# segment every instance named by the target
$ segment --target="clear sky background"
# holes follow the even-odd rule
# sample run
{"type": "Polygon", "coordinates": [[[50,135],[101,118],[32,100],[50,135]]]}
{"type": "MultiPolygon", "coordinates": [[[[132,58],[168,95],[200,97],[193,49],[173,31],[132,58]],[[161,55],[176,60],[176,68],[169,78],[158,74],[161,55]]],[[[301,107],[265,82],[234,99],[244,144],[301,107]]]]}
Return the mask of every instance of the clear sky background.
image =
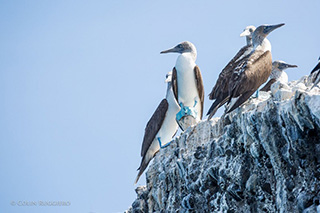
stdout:
{"type": "MultiPolygon", "coordinates": [[[[50,1],[46,0],[4,1],[0,0],[0,189],[0,212],[26,213],[57,212],[65,213],[74,212],[94,213],[111,212],[122,212],[128,208],[136,197],[133,184],[141,158],[140,151],[145,125],[166,93],[165,74],[174,67],[177,54],[159,55],[160,51],[167,49],[183,41],[188,40],[194,43],[198,52],[197,62],[202,72],[205,89],[205,113],[212,103],[207,98],[221,70],[245,43],[245,39],[238,36],[247,25],[275,24],[282,23],[287,24],[269,35],[274,60],[282,60],[300,66],[295,69],[288,70],[289,80],[295,80],[310,73],[320,55],[319,0],[301,1],[208,1],[74,1],[64,0],[50,1]],[[18,201],[28,202],[49,201],[59,201],[70,202],[69,206],[60,207],[38,206],[17,206],[18,201]]],[[[144,174],[137,185],[145,185],[144,174]]]]}

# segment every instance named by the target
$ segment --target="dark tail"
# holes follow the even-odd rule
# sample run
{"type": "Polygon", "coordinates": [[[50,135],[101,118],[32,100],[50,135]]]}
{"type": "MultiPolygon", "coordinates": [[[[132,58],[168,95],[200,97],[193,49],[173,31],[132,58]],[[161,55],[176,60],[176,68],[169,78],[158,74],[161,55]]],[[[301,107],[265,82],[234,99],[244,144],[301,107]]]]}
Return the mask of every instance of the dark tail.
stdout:
{"type": "Polygon", "coordinates": [[[241,97],[231,106],[225,110],[225,114],[227,114],[231,112],[240,106],[247,101],[250,97],[255,91],[249,91],[241,95],[241,97]]]}
{"type": "Polygon", "coordinates": [[[220,101],[221,100],[215,100],[215,101],[212,105],[208,111],[207,115],[209,115],[208,118],[209,121],[214,115],[218,109],[228,101],[229,97],[228,95],[224,100],[220,101]]]}
{"type": "Polygon", "coordinates": [[[311,72],[310,74],[311,74],[320,69],[320,62],[318,62],[318,63],[311,72]]]}
{"type": "MultiPolygon", "coordinates": [[[[136,170],[140,170],[139,171],[134,183],[135,184],[137,183],[140,177],[143,173],[147,167],[152,158],[150,159],[146,159],[146,156],[144,156],[141,162],[140,167],[136,170]]],[[[147,153],[146,154],[147,156],[147,153]]]]}
{"type": "Polygon", "coordinates": [[[319,84],[320,78],[320,74],[319,76],[320,72],[320,71],[319,71],[314,79],[313,83],[314,83],[310,90],[312,90],[316,85],[317,87],[318,82],[319,84]]]}

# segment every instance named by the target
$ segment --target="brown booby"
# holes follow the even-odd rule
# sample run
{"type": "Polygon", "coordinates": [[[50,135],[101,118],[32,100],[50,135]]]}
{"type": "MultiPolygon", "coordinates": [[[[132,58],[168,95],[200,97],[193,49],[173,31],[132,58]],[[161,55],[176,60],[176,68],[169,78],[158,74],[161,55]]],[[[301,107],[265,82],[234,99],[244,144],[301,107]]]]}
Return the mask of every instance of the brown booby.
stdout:
{"type": "Polygon", "coordinates": [[[172,74],[173,73],[169,72],[166,77],[167,87],[166,98],[162,100],[154,113],[148,122],[146,126],[141,151],[141,155],[142,159],[139,169],[138,167],[139,172],[136,178],[135,183],[137,182],[149,163],[161,147],[162,148],[168,145],[176,133],[178,129],[178,125],[175,119],[177,113],[179,112],[180,108],[174,96],[172,88],[172,74]]]}
{"type": "Polygon", "coordinates": [[[190,126],[195,124],[202,119],[203,110],[204,94],[204,90],[202,78],[201,73],[199,67],[195,63],[197,56],[197,52],[195,46],[190,42],[186,41],[181,43],[170,49],[161,52],[161,54],[173,52],[174,53],[180,53],[176,61],[175,67],[173,68],[172,75],[172,84],[174,95],[181,108],[181,109],[176,115],[176,120],[180,127],[183,131],[190,126]]]}
{"type": "Polygon", "coordinates": [[[285,24],[279,24],[277,25],[262,25],[257,28],[253,33],[252,38],[253,49],[251,53],[245,57],[239,62],[237,67],[235,68],[229,83],[229,95],[228,106],[226,109],[226,114],[232,111],[243,104],[262,84],[266,82],[270,75],[272,70],[272,64],[271,45],[267,38],[266,38],[269,33],[285,24]]]}
{"type": "Polygon", "coordinates": [[[316,73],[314,79],[313,77],[313,82],[314,84],[311,89],[317,85],[319,83],[320,79],[320,58],[319,56],[318,62],[317,64],[311,72],[311,74],[316,73]]]}
{"type": "Polygon", "coordinates": [[[219,108],[227,102],[229,98],[229,90],[228,92],[229,85],[229,81],[233,73],[233,69],[235,69],[241,61],[241,59],[250,54],[253,48],[252,43],[252,35],[254,31],[256,28],[253,26],[247,26],[244,30],[240,35],[241,37],[246,36],[247,45],[241,48],[231,61],[230,61],[220,73],[215,85],[209,95],[209,99],[211,100],[215,100],[213,104],[211,106],[207,113],[208,117],[208,120],[211,119],[218,109],[219,108]]]}
{"type": "Polygon", "coordinates": [[[270,75],[269,80],[262,89],[259,90],[262,91],[266,91],[264,92],[270,91],[271,87],[271,85],[277,81],[279,81],[286,84],[288,83],[288,75],[283,71],[288,68],[294,68],[298,66],[296,65],[292,65],[287,63],[283,61],[277,60],[272,63],[272,71],[270,75]]]}

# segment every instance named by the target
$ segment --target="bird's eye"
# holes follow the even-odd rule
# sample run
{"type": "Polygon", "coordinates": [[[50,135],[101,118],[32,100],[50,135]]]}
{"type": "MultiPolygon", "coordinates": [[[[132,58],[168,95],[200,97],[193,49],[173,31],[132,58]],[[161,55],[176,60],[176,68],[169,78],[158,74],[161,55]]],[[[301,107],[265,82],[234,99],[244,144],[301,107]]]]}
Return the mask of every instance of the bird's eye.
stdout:
{"type": "Polygon", "coordinates": [[[249,29],[249,32],[253,32],[253,30],[251,29],[249,29]]]}

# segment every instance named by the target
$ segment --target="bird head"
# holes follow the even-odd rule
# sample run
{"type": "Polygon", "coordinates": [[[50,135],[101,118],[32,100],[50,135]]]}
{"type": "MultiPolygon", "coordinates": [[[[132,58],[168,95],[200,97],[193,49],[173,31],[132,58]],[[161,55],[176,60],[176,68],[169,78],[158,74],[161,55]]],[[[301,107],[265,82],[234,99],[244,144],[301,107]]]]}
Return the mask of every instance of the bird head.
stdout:
{"type": "Polygon", "coordinates": [[[172,72],[171,71],[166,74],[166,78],[165,83],[168,83],[172,81],[172,72]]]}
{"type": "Polygon", "coordinates": [[[181,53],[179,54],[190,52],[196,52],[196,48],[195,47],[192,43],[188,41],[185,41],[180,43],[174,47],[167,50],[161,51],[160,54],[168,53],[172,52],[173,53],[181,53]]]}
{"type": "Polygon", "coordinates": [[[254,27],[256,26],[252,26],[251,24],[251,26],[247,26],[244,30],[240,35],[240,37],[242,37],[246,36],[247,45],[252,45],[252,35],[256,28],[254,27]]]}
{"type": "Polygon", "coordinates": [[[269,33],[278,28],[286,24],[282,23],[280,24],[272,25],[264,24],[266,25],[261,25],[257,28],[256,29],[253,33],[252,38],[254,43],[258,43],[262,41],[265,37],[266,38],[269,33]]]}
{"type": "Polygon", "coordinates": [[[252,25],[248,26],[247,26],[240,35],[240,37],[242,37],[247,36],[252,37],[253,32],[255,31],[256,27],[252,25]]]}
{"type": "Polygon", "coordinates": [[[277,69],[281,71],[282,71],[288,68],[294,68],[298,66],[296,65],[292,65],[287,63],[283,61],[277,60],[278,61],[274,61],[272,64],[272,66],[273,70],[277,69]]]}

